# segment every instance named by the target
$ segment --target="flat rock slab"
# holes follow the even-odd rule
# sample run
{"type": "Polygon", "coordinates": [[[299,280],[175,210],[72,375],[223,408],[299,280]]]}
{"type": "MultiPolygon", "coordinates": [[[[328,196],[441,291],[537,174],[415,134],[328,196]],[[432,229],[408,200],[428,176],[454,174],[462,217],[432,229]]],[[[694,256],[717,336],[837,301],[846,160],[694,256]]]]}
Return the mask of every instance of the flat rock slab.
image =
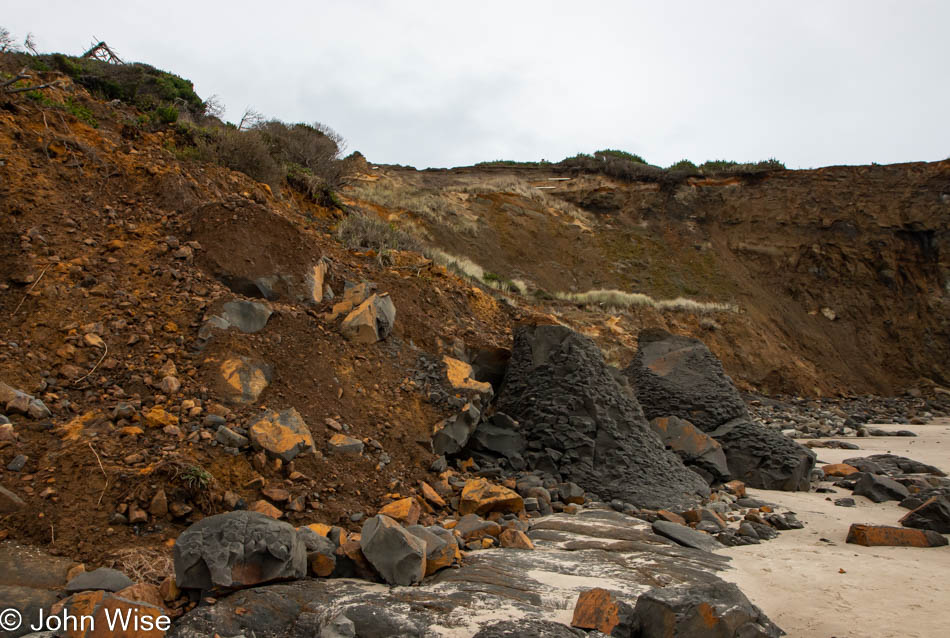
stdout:
{"type": "Polygon", "coordinates": [[[860,471],[875,474],[885,474],[889,476],[904,474],[929,474],[940,477],[946,476],[945,472],[934,466],[919,462],[909,458],[891,454],[877,454],[864,457],[858,457],[844,460],[844,463],[855,467],[860,471]]]}
{"type": "Polygon", "coordinates": [[[99,568],[93,571],[80,573],[67,583],[65,590],[70,593],[92,590],[101,590],[113,592],[119,591],[134,584],[132,580],[120,571],[109,568],[99,568]]]}
{"type": "Polygon", "coordinates": [[[722,582],[714,572],[724,567],[727,558],[675,546],[651,533],[646,522],[611,511],[585,510],[575,516],[559,514],[542,519],[529,534],[537,547],[534,551],[494,549],[470,553],[460,569],[442,570],[416,587],[392,587],[349,579],[309,580],[239,591],[213,605],[199,607],[184,616],[168,635],[173,638],[204,638],[215,633],[222,636],[253,635],[262,638],[281,636],[290,638],[318,636],[330,623],[344,616],[353,623],[357,636],[403,636],[434,637],[447,635],[512,636],[578,636],[567,626],[579,594],[595,587],[603,588],[618,600],[633,604],[639,595],[655,587],[722,582]],[[589,540],[604,544],[594,549],[564,549],[572,544],[589,540]],[[547,541],[535,532],[558,534],[558,540],[547,541]],[[644,546],[631,549],[632,539],[638,539],[644,546]],[[559,621],[556,628],[544,624],[559,621]]]}
{"type": "Polygon", "coordinates": [[[699,550],[711,552],[725,547],[717,540],[708,534],[701,532],[680,524],[662,520],[658,520],[653,523],[653,531],[674,541],[686,547],[690,547],[699,550]]]}
{"type": "Polygon", "coordinates": [[[920,547],[924,548],[946,546],[948,542],[947,538],[936,532],[929,530],[921,530],[898,527],[881,526],[860,524],[851,524],[846,542],[870,547],[875,546],[891,546],[920,547]]]}

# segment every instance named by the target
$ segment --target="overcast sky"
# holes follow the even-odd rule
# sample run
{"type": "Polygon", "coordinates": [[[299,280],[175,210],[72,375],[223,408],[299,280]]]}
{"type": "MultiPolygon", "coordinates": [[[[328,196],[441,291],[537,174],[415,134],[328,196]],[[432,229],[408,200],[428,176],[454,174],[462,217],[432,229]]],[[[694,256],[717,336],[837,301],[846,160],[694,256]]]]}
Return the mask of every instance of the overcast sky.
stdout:
{"type": "Polygon", "coordinates": [[[623,148],[663,167],[681,159],[783,160],[790,168],[945,159],[950,155],[950,80],[950,1],[902,1],[690,2],[528,2],[524,1],[432,2],[177,2],[0,0],[0,23],[20,38],[33,31],[40,50],[79,54],[98,36],[127,60],[144,61],[192,80],[200,96],[219,95],[234,122],[247,106],[284,121],[319,121],[333,128],[372,162],[452,167],[492,159],[551,160],[604,148],[623,148]]]}

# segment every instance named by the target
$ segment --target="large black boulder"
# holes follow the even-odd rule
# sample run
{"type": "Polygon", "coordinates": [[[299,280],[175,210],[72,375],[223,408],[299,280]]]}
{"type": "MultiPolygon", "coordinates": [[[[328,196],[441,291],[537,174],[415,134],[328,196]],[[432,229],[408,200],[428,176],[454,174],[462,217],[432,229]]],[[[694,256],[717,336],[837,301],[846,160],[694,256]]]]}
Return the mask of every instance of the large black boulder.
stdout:
{"type": "Polygon", "coordinates": [[[592,340],[563,326],[523,326],[515,330],[513,351],[502,389],[497,399],[497,409],[517,420],[526,444],[524,459],[530,467],[560,476],[605,499],[619,499],[643,507],[688,507],[698,501],[698,496],[708,494],[708,487],[700,477],[685,467],[679,457],[667,450],[647,422],[632,392],[622,384],[622,376],[611,372],[600,351],[592,340]]]}
{"type": "Polygon", "coordinates": [[[668,333],[661,330],[644,330],[639,334],[637,354],[629,366],[623,371],[635,388],[638,399],[648,420],[673,415],[686,420],[705,432],[710,432],[729,420],[749,417],[746,406],[730,378],[726,375],[718,358],[698,339],[668,333]]]}
{"type": "Polygon", "coordinates": [[[789,491],[808,491],[810,487],[810,476],[817,457],[814,452],[782,434],[745,419],[736,419],[709,433],[722,446],[733,478],[741,480],[749,486],[754,488],[789,491]]]}
{"type": "Polygon", "coordinates": [[[904,516],[900,521],[902,526],[926,530],[931,530],[943,534],[950,534],[950,500],[945,496],[936,496],[930,498],[921,505],[904,516]]]}
{"type": "Polygon", "coordinates": [[[700,585],[652,589],[639,596],[634,610],[641,629],[640,638],[665,638],[675,636],[679,638],[776,638],[786,635],[732,583],[712,583],[700,585]]]}
{"type": "Polygon", "coordinates": [[[633,383],[637,398],[648,418],[675,416],[686,420],[718,441],[725,455],[731,476],[755,488],[791,491],[807,491],[810,486],[810,474],[816,459],[815,453],[778,432],[752,422],[744,402],[719,361],[699,339],[671,334],[661,330],[643,330],[639,336],[637,354],[624,373],[633,383]]]}
{"type": "Polygon", "coordinates": [[[180,588],[202,590],[239,588],[279,580],[303,578],[307,572],[307,548],[290,524],[272,519],[260,513],[248,511],[234,511],[205,518],[186,529],[177,539],[174,548],[174,562],[176,581],[180,588]]]}

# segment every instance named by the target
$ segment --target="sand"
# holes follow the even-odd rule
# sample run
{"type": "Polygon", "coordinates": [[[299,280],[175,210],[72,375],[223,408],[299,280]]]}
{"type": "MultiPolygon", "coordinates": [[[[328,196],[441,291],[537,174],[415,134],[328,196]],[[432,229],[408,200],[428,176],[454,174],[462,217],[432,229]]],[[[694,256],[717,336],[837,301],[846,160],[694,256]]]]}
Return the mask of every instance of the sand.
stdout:
{"type": "MultiPolygon", "coordinates": [[[[792,637],[845,638],[939,638],[950,635],[950,548],[863,547],[844,543],[851,522],[896,525],[906,511],[894,502],[878,504],[856,495],[857,508],[834,507],[832,500],[852,495],[850,491],[839,489],[837,494],[801,493],[749,490],[749,495],[792,509],[805,524],[805,529],[781,532],[779,538],[756,545],[726,549],[722,553],[732,556],[732,567],[721,576],[739,585],[745,594],[792,637]]],[[[816,449],[820,462],[834,463],[853,457],[888,452],[912,458],[950,472],[950,418],[922,426],[878,426],[888,430],[909,429],[919,434],[917,438],[890,437],[847,439],[861,446],[861,450],[816,449]]]]}

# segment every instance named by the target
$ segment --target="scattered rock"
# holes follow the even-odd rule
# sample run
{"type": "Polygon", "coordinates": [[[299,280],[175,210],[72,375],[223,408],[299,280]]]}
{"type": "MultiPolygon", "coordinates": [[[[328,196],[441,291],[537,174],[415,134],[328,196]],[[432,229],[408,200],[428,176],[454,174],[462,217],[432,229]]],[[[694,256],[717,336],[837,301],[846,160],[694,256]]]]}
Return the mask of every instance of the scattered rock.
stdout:
{"type": "Polygon", "coordinates": [[[389,336],[394,325],[396,313],[395,307],[389,295],[384,293],[379,295],[373,294],[346,316],[341,326],[341,331],[346,338],[359,343],[375,343],[389,336]]]}
{"type": "Polygon", "coordinates": [[[528,536],[520,530],[510,529],[503,530],[499,536],[500,546],[506,548],[515,548],[529,550],[534,550],[535,546],[528,536]]]}
{"type": "Polygon", "coordinates": [[[279,413],[272,410],[267,410],[248,427],[248,434],[251,444],[257,449],[262,449],[286,462],[291,461],[300,454],[315,451],[314,442],[310,430],[298,412],[293,407],[279,413]]]}
{"type": "Polygon", "coordinates": [[[900,546],[919,547],[923,548],[944,546],[948,544],[948,539],[935,531],[862,524],[855,523],[850,526],[846,542],[866,546],[900,546]]]}
{"type": "Polygon", "coordinates": [[[217,430],[215,437],[215,440],[222,445],[226,447],[241,448],[248,446],[250,442],[248,438],[232,430],[225,425],[221,425],[217,430]]]}
{"type": "Polygon", "coordinates": [[[849,497],[846,497],[834,500],[834,505],[844,507],[855,507],[856,503],[854,499],[849,497]]]}
{"type": "Polygon", "coordinates": [[[387,583],[406,586],[421,582],[426,572],[426,545],[424,541],[413,535],[403,528],[395,521],[387,516],[377,515],[367,520],[362,527],[360,546],[364,555],[387,583]]]}
{"type": "Polygon", "coordinates": [[[661,520],[653,521],[652,528],[655,533],[670,539],[683,546],[710,552],[723,548],[723,545],[710,535],[679,524],[661,520]]]}
{"type": "Polygon", "coordinates": [[[455,416],[444,419],[434,427],[431,443],[433,452],[438,455],[451,455],[459,453],[466,445],[478,426],[481,415],[480,410],[471,403],[466,403],[455,416]]]}
{"type": "Polygon", "coordinates": [[[913,473],[926,474],[941,477],[947,476],[944,472],[938,468],[908,458],[890,454],[877,454],[869,456],[847,459],[843,462],[857,468],[859,471],[874,474],[885,474],[890,476],[913,473]]]}
{"type": "Polygon", "coordinates": [[[178,538],[174,547],[175,582],[182,589],[209,590],[213,588],[227,588],[244,587],[277,580],[305,577],[307,570],[307,550],[292,526],[255,512],[236,511],[205,518],[186,529],[178,538]]]}
{"type": "Polygon", "coordinates": [[[238,356],[226,359],[220,364],[219,371],[220,385],[226,400],[240,404],[251,404],[257,401],[272,379],[272,372],[271,367],[262,362],[245,356],[238,356]]]}
{"type": "Polygon", "coordinates": [[[574,610],[570,626],[591,630],[596,630],[611,637],[615,629],[619,629],[618,635],[631,635],[634,625],[634,609],[627,604],[618,600],[606,590],[601,588],[595,588],[583,592],[579,595],[574,610]]]}
{"type": "Polygon", "coordinates": [[[341,434],[334,434],[328,442],[330,447],[331,452],[338,454],[356,455],[360,455],[364,448],[364,443],[357,439],[341,434]]]}
{"type": "Polygon", "coordinates": [[[336,566],[336,545],[324,536],[307,527],[303,527],[297,530],[298,539],[304,544],[306,550],[307,564],[312,575],[323,578],[330,577],[336,566]]]}
{"type": "Polygon", "coordinates": [[[270,307],[263,303],[240,300],[236,300],[224,304],[222,313],[220,317],[228,325],[225,327],[234,327],[245,333],[257,333],[263,329],[272,313],[270,307]]]}
{"type": "Polygon", "coordinates": [[[122,590],[134,584],[132,580],[120,571],[109,568],[99,568],[93,571],[80,573],[65,585],[65,592],[72,593],[90,590],[101,590],[115,592],[122,590]]]}
{"type": "Polygon", "coordinates": [[[825,476],[840,477],[845,477],[860,471],[855,467],[842,462],[838,464],[829,464],[825,465],[820,468],[823,472],[825,476]]]}
{"type": "Polygon", "coordinates": [[[458,510],[461,515],[473,513],[483,515],[492,512],[504,512],[517,513],[524,510],[524,502],[522,497],[512,490],[500,485],[495,485],[484,479],[478,478],[468,480],[462,490],[458,510]]]}
{"type": "Polygon", "coordinates": [[[408,497],[393,502],[386,505],[379,510],[379,514],[387,516],[405,525],[416,525],[423,510],[415,498],[408,497]]]}

